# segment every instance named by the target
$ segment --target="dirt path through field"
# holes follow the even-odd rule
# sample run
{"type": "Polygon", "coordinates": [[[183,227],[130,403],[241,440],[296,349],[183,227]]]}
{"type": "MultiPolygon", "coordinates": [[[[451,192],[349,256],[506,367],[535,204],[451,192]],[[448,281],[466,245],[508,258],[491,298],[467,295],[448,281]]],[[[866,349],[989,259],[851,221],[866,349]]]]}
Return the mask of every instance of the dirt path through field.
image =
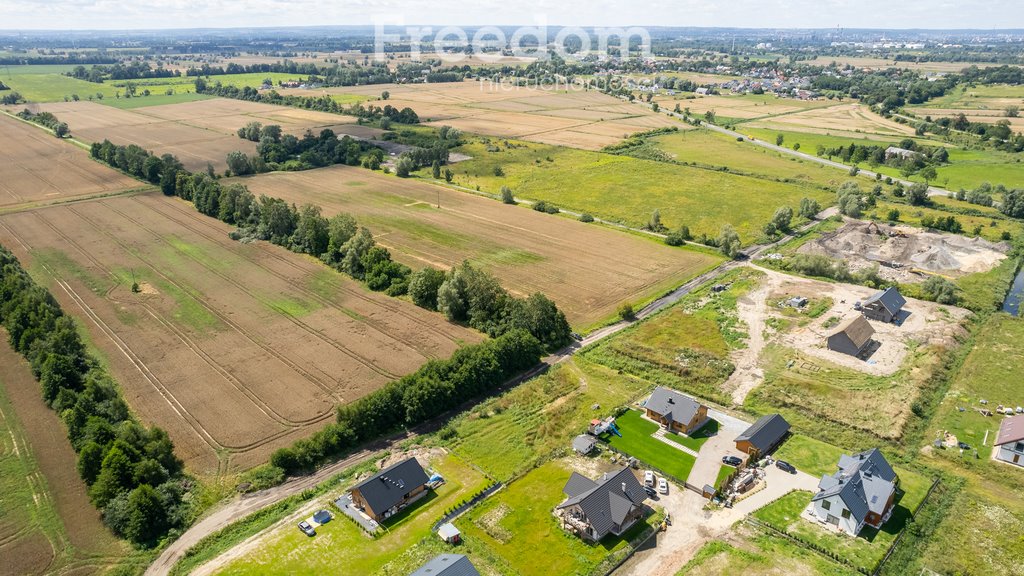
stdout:
{"type": "Polygon", "coordinates": [[[757,362],[765,345],[765,334],[768,309],[765,304],[768,295],[778,287],[780,281],[777,276],[769,274],[758,288],[737,300],[737,311],[739,318],[748,328],[747,347],[734,353],[732,359],[737,368],[723,385],[724,390],[731,390],[733,402],[737,406],[742,405],[747,395],[763,380],[764,374],[757,362]]]}

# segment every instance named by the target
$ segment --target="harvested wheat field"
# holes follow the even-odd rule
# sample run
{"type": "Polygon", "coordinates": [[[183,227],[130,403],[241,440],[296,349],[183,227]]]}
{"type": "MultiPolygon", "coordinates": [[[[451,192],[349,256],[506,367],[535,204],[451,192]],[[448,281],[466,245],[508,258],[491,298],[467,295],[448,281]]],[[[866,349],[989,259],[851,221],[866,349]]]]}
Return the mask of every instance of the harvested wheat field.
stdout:
{"type": "Polygon", "coordinates": [[[143,187],[139,182],[91,159],[86,151],[69,142],[60,141],[50,133],[41,128],[4,115],[0,113],[0,129],[6,141],[0,148],[0,210],[37,203],[45,203],[72,198],[111,193],[143,187]]]}
{"type": "Polygon", "coordinates": [[[354,117],[223,98],[205,100],[124,110],[85,101],[39,105],[39,109],[51,112],[68,124],[76,138],[89,142],[109,140],[117,144],[136,144],[159,155],[167,153],[177,156],[188,170],[203,170],[210,163],[219,171],[225,169],[227,153],[238,150],[255,155],[256,144],[237,137],[237,130],[250,122],[280,125],[285,133],[300,135],[310,130],[316,133],[328,127],[340,135],[349,134],[355,137],[371,138],[381,134],[380,130],[357,125],[354,117]]]}
{"type": "Polygon", "coordinates": [[[229,226],[198,213],[186,202],[153,194],[54,207],[0,218],[0,238],[87,328],[89,336],[110,364],[132,408],[146,421],[166,428],[193,473],[210,474],[247,468],[265,461],[271,451],[312,433],[331,418],[335,405],[353,400],[397,377],[412,372],[428,359],[447,357],[462,344],[480,340],[478,333],[448,323],[439,315],[364,289],[361,285],[310,260],[265,243],[241,244],[228,239],[229,226]],[[139,293],[131,292],[133,279],[139,283],[139,293]]]}
{"type": "Polygon", "coordinates": [[[911,137],[915,135],[913,128],[882,117],[870,111],[868,107],[853,103],[833,106],[779,116],[749,124],[750,127],[815,132],[827,132],[831,134],[837,134],[841,132],[856,134],[863,138],[862,132],[894,137],[911,137]]]}
{"type": "Polygon", "coordinates": [[[802,100],[786,98],[779,98],[773,95],[721,95],[699,96],[693,99],[688,99],[682,94],[674,96],[659,96],[654,99],[663,109],[673,109],[677,103],[683,109],[688,108],[693,115],[702,115],[713,110],[718,116],[746,120],[792,113],[831,105],[832,101],[818,100],[802,100]]]}
{"type": "Polygon", "coordinates": [[[317,91],[294,90],[282,92],[301,95],[342,94],[377,97],[384,91],[389,92],[390,99],[369,102],[375,106],[391,105],[398,108],[411,107],[425,124],[436,126],[448,125],[467,132],[596,150],[618,142],[634,133],[666,126],[681,126],[680,122],[640,106],[625,105],[617,98],[577,86],[556,88],[526,87],[488,81],[468,80],[460,83],[381,85],[332,88],[317,91]]]}
{"type": "Polygon", "coordinates": [[[614,314],[615,308],[624,301],[636,302],[676,287],[717,262],[718,258],[694,251],[670,248],[658,242],[593,225],[544,214],[522,207],[504,205],[493,200],[410,179],[400,179],[359,168],[337,166],[308,171],[275,173],[240,179],[253,193],[279,197],[298,205],[309,203],[320,205],[327,216],[347,211],[374,232],[378,242],[392,251],[396,259],[416,269],[429,265],[445,269],[468,259],[496,274],[507,288],[520,296],[542,291],[557,303],[574,326],[587,326],[614,314]]]}

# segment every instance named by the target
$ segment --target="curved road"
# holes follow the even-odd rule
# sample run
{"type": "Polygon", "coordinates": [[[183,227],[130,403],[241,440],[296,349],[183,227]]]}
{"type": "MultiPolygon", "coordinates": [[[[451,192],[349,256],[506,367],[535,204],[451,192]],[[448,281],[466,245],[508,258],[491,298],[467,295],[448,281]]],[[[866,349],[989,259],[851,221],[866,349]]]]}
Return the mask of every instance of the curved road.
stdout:
{"type": "MultiPolygon", "coordinates": [[[[379,452],[433,428],[452,414],[448,413],[412,430],[372,443],[341,461],[329,465],[308,476],[295,477],[278,486],[236,498],[217,507],[168,546],[145,572],[145,576],[166,576],[174,565],[183,557],[187,550],[204,538],[222,529],[246,516],[314,486],[349,467],[369,460],[379,452]]],[[[636,322],[652,315],[679,300],[699,286],[716,276],[743,264],[736,260],[727,260],[650,303],[640,310],[633,321],[621,321],[594,331],[580,342],[576,342],[543,359],[537,367],[511,380],[501,388],[506,389],[541,374],[551,367],[568,359],[582,348],[609,337],[636,322]]],[[[791,233],[770,244],[750,246],[744,253],[747,258],[752,258],[792,238],[791,233]]],[[[833,207],[820,213],[818,219],[803,226],[797,232],[807,231],[836,212],[833,207]]],[[[455,411],[462,411],[473,405],[471,400],[455,411]]]]}

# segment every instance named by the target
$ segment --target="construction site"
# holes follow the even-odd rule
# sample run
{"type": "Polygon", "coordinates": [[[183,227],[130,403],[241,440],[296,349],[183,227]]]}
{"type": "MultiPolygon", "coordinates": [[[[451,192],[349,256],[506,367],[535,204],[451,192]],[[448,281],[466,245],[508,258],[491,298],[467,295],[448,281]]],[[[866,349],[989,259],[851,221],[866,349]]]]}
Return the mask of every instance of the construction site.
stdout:
{"type": "Polygon", "coordinates": [[[879,269],[879,275],[887,280],[903,283],[921,282],[931,276],[954,278],[968,274],[989,271],[1007,257],[1010,246],[1008,242],[995,243],[982,238],[927,231],[918,228],[847,219],[843,226],[806,243],[797,252],[807,254],[819,254],[847,261],[852,272],[877,265],[879,269]]]}

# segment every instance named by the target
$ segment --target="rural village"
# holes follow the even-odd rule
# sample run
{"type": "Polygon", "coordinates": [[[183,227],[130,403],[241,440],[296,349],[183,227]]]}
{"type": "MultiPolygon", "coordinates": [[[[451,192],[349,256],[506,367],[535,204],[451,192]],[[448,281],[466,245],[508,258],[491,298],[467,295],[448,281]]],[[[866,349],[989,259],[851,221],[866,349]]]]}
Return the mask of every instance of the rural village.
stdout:
{"type": "Polygon", "coordinates": [[[654,28],[644,42],[622,37],[598,57],[553,31],[526,50],[493,38],[476,45],[439,36],[419,49],[415,36],[374,37],[373,25],[332,30],[300,27],[119,32],[0,31],[0,488],[0,575],[173,575],[328,574],[400,576],[1024,575],[1024,199],[1024,31],[654,28]]]}

